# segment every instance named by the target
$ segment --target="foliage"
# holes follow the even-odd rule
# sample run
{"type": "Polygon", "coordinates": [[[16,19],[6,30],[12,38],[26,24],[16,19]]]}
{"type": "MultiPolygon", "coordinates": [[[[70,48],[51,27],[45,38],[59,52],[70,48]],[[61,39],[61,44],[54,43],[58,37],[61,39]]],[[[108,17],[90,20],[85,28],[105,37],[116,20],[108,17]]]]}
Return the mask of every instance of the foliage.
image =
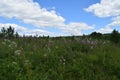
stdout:
{"type": "MultiPolygon", "coordinates": [[[[36,36],[34,37],[30,36],[28,37],[24,36],[24,37],[5,39],[4,38],[0,39],[0,80],[120,80],[120,46],[119,42],[118,45],[111,43],[109,39],[96,38],[87,36],[77,37],[76,36],[70,37],[58,37],[52,38],[48,36],[49,37],[40,37],[36,36]]],[[[13,35],[14,31],[10,31],[15,29],[12,28],[8,30],[4,28],[2,28],[2,34],[6,35],[6,31],[10,33],[8,37],[12,37],[11,34],[13,35]]],[[[96,33],[93,33],[92,36],[96,36],[96,33]]],[[[116,38],[114,34],[114,37],[111,33],[112,37],[116,38]]],[[[17,37],[17,32],[16,35],[17,37]]]]}
{"type": "Polygon", "coordinates": [[[74,41],[72,38],[63,38],[65,37],[57,38],[33,38],[27,37],[29,38],[10,39],[12,40],[4,39],[0,39],[0,80],[120,80],[120,53],[120,45],[111,44],[109,41],[105,40],[97,40],[88,38],[82,39],[78,37],[74,37],[74,41]]]}
{"type": "Polygon", "coordinates": [[[115,43],[118,43],[120,39],[120,35],[118,31],[114,30],[113,30],[110,37],[110,40],[115,43]]]}
{"type": "Polygon", "coordinates": [[[102,38],[102,34],[98,32],[99,33],[95,32],[93,32],[89,35],[93,38],[97,38],[98,39],[102,38]]]}
{"type": "Polygon", "coordinates": [[[19,36],[17,32],[15,34],[14,27],[13,29],[10,25],[8,28],[3,27],[1,30],[0,37],[5,38],[9,38],[18,37],[19,36]]]}

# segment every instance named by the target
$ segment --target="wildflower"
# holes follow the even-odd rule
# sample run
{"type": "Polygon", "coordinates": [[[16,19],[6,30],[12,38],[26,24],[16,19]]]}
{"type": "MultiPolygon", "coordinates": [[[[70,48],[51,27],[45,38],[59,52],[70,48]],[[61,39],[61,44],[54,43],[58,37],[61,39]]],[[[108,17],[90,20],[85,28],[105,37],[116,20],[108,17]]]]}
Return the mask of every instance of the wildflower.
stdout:
{"type": "Polygon", "coordinates": [[[11,40],[5,39],[4,40],[5,42],[9,42],[11,40]]]}
{"type": "Polygon", "coordinates": [[[3,45],[6,45],[6,42],[2,42],[3,45]]]}
{"type": "Polygon", "coordinates": [[[107,43],[105,42],[104,40],[102,43],[103,45],[107,43]]]}
{"type": "Polygon", "coordinates": [[[51,47],[49,46],[51,45],[49,41],[46,45],[47,47],[51,47]]]}
{"type": "Polygon", "coordinates": [[[12,42],[10,40],[6,39],[4,39],[4,42],[8,43],[12,42]]]}
{"type": "Polygon", "coordinates": [[[12,42],[10,43],[15,47],[17,47],[17,45],[14,41],[12,42]]]}
{"type": "Polygon", "coordinates": [[[34,47],[34,49],[38,49],[40,47],[36,44],[32,47],[34,47]]]}
{"type": "Polygon", "coordinates": [[[42,55],[45,57],[48,55],[46,54],[42,55]]]}
{"type": "Polygon", "coordinates": [[[25,63],[29,63],[29,60],[25,60],[25,63]]]}
{"type": "Polygon", "coordinates": [[[26,65],[31,64],[29,60],[25,60],[24,64],[26,65]]]}
{"type": "Polygon", "coordinates": [[[8,46],[9,47],[12,49],[17,47],[17,44],[15,42],[11,42],[8,46]]]}
{"type": "Polygon", "coordinates": [[[61,40],[65,43],[67,43],[66,39],[65,38],[61,38],[64,40],[61,40]]]}
{"type": "Polygon", "coordinates": [[[65,65],[65,62],[62,63],[65,65]]]}
{"type": "Polygon", "coordinates": [[[12,62],[13,65],[17,65],[17,62],[12,62]]]}
{"type": "Polygon", "coordinates": [[[51,45],[49,41],[46,45],[48,52],[52,51],[51,50],[50,47],[51,45]]]}
{"type": "Polygon", "coordinates": [[[58,49],[58,46],[55,46],[56,49],[58,49]]]}
{"type": "Polygon", "coordinates": [[[66,63],[66,59],[62,56],[60,60],[60,63],[61,61],[64,65],[66,63]]]}
{"type": "Polygon", "coordinates": [[[1,43],[5,45],[7,44],[10,44],[11,41],[6,39],[3,39],[5,40],[1,43]]]}
{"type": "Polygon", "coordinates": [[[95,47],[92,46],[89,48],[93,49],[95,47]]]}
{"type": "Polygon", "coordinates": [[[13,53],[16,55],[20,55],[21,54],[21,50],[17,50],[13,53]]]}
{"type": "Polygon", "coordinates": [[[4,45],[6,45],[12,49],[18,46],[17,45],[14,41],[7,40],[9,39],[3,39],[5,40],[1,43],[4,45]]]}

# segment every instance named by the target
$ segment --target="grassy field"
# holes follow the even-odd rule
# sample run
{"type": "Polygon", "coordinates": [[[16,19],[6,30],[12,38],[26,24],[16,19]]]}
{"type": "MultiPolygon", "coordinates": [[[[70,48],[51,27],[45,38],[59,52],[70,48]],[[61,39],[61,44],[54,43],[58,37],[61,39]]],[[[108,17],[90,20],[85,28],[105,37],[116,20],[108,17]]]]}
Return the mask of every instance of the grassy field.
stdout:
{"type": "Polygon", "coordinates": [[[11,40],[5,39],[0,39],[0,80],[120,80],[120,45],[118,44],[114,44],[112,43],[108,40],[85,38],[76,37],[72,38],[66,38],[60,37],[62,38],[29,38],[9,39],[11,40]]]}

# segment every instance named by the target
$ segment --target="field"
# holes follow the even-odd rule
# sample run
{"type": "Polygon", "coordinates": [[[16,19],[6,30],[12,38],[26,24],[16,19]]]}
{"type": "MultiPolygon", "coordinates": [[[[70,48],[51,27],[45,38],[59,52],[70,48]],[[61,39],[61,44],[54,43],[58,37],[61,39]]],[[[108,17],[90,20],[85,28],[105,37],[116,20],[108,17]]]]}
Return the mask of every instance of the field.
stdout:
{"type": "Polygon", "coordinates": [[[0,80],[120,80],[120,44],[116,44],[112,43],[108,40],[100,39],[84,38],[80,37],[71,37],[47,38],[32,38],[28,38],[5,39],[0,39],[0,80]]]}

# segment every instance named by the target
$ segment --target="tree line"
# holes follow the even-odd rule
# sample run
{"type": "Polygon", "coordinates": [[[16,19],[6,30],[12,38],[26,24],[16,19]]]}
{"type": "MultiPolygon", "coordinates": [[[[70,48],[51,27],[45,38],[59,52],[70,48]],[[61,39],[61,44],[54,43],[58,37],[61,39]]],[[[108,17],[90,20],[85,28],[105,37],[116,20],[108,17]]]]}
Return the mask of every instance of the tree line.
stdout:
{"type": "Polygon", "coordinates": [[[92,32],[89,36],[96,39],[105,39],[109,40],[114,43],[119,43],[120,41],[120,34],[115,28],[112,32],[112,33],[107,34],[103,34],[98,32],[92,32]]]}
{"type": "MultiPolygon", "coordinates": [[[[116,30],[115,29],[111,32],[113,33],[108,34],[104,34],[97,32],[92,32],[89,36],[96,39],[108,39],[112,42],[116,43],[120,42],[120,33],[116,30]]],[[[15,32],[15,29],[10,26],[8,28],[2,27],[0,33],[0,38],[6,38],[11,39],[12,38],[16,38],[20,37],[18,33],[19,32],[15,32]]],[[[24,37],[26,37],[25,34],[24,37]]]]}

